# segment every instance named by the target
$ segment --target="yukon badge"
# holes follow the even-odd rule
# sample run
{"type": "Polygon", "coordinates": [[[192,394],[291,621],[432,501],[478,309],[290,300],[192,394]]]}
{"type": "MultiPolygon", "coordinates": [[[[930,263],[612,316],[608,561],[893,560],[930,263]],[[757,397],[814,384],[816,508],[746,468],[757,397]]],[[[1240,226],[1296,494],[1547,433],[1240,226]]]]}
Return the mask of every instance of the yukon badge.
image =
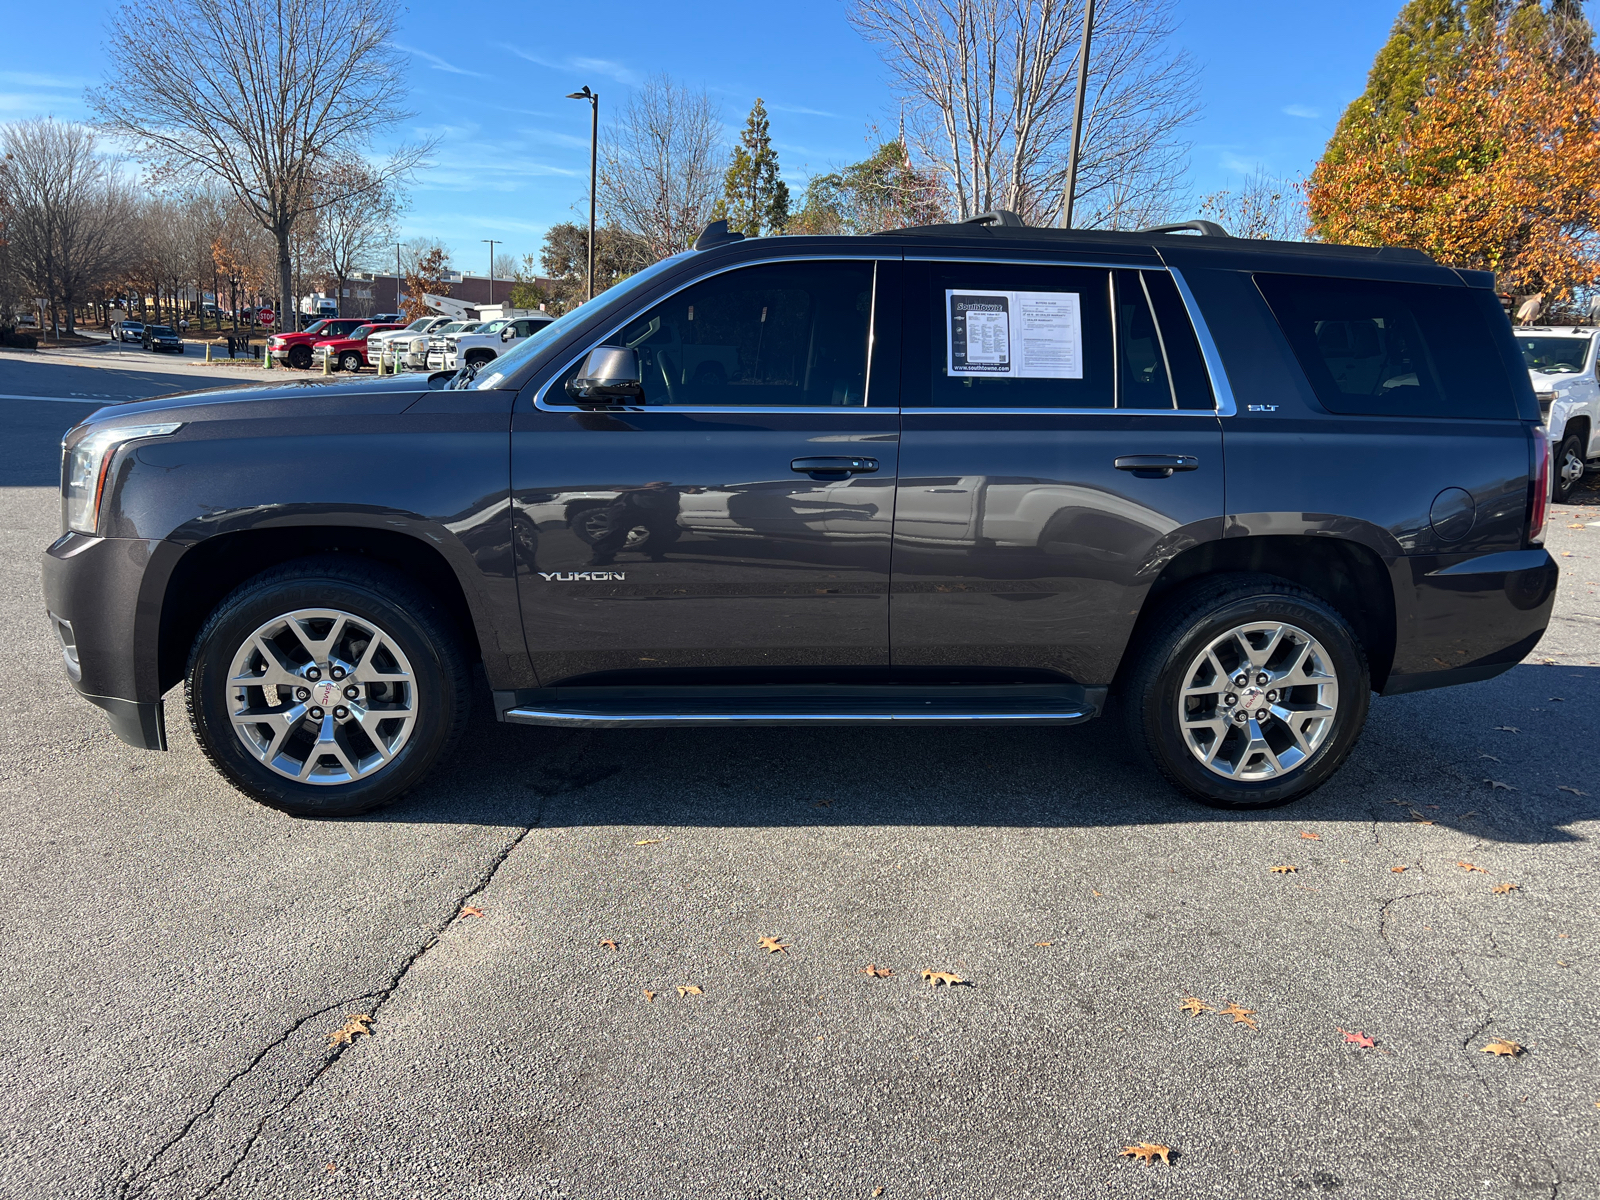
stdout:
{"type": "Polygon", "coordinates": [[[620,582],[625,580],[625,573],[620,571],[585,571],[581,572],[537,572],[544,580],[552,582],[587,581],[601,582],[606,581],[616,581],[620,582]]]}

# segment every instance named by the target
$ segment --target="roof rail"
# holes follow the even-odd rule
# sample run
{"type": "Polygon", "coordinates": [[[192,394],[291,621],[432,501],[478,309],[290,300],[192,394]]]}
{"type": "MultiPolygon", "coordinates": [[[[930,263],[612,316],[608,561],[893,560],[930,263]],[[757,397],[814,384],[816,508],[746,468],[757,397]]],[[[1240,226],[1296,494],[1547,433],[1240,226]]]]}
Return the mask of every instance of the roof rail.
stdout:
{"type": "Polygon", "coordinates": [[[1219,223],[1198,219],[1183,222],[1164,224],[1145,228],[1137,231],[1141,233],[1170,233],[1192,231],[1204,236],[1223,237],[1232,237],[1219,223]]]}
{"type": "Polygon", "coordinates": [[[964,220],[959,223],[989,226],[1014,227],[1026,227],[1026,224],[1019,215],[1011,211],[1002,209],[995,209],[964,220]]]}
{"type": "Polygon", "coordinates": [[[730,230],[726,219],[719,219],[708,224],[695,242],[693,248],[698,251],[712,248],[746,239],[744,233],[730,230]]]}

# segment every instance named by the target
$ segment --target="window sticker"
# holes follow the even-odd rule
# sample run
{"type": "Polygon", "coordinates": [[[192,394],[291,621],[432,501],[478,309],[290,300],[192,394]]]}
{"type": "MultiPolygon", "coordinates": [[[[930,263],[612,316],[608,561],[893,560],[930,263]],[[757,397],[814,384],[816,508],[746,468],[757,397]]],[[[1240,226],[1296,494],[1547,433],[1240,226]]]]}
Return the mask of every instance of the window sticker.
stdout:
{"type": "Polygon", "coordinates": [[[947,374],[951,376],[1083,379],[1083,369],[1080,294],[1075,292],[947,291],[947,374]]]}

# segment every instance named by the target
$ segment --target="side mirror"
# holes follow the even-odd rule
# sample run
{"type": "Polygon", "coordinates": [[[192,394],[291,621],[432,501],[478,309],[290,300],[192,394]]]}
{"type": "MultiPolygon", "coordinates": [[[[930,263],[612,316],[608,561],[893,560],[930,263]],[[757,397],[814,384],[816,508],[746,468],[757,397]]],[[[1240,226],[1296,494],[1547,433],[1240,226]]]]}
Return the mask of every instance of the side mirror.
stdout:
{"type": "Polygon", "coordinates": [[[502,342],[507,342],[513,339],[515,335],[515,331],[513,327],[507,326],[502,330],[500,335],[502,342]]]}
{"type": "Polygon", "coordinates": [[[600,346],[591,351],[575,376],[567,385],[567,393],[575,400],[601,403],[643,399],[643,391],[637,351],[631,348],[614,346],[600,346]]]}

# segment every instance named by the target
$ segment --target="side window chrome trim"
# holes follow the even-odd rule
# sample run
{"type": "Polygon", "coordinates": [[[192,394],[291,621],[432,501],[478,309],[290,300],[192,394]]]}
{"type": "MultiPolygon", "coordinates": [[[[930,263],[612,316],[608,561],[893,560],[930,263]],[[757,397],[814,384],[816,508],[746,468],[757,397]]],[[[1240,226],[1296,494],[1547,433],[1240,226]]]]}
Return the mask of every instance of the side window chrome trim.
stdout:
{"type": "Polygon", "coordinates": [[[1199,306],[1179,269],[1169,266],[1165,268],[1174,280],[1197,336],[1216,400],[1216,408],[1208,415],[1235,416],[1237,411],[1235,399],[1220,355],[1199,306]]]}
{"type": "MultiPolygon", "coordinates": [[[[639,316],[635,311],[556,371],[534,396],[534,407],[538,410],[567,413],[601,411],[697,413],[786,413],[895,412],[899,406],[870,406],[870,370],[875,331],[873,320],[869,319],[867,350],[868,387],[862,405],[846,407],[796,407],[766,406],[742,408],[661,405],[598,409],[586,409],[570,404],[547,404],[544,398],[559,380],[594,349],[604,344],[639,316]]],[[[649,307],[653,308],[689,288],[716,276],[745,268],[792,262],[861,261],[882,262],[900,262],[903,256],[897,249],[873,252],[786,255],[753,259],[727,264],[695,276],[652,301],[649,307]]],[[[874,273],[872,318],[875,318],[878,278],[874,273]]]]}
{"type": "MultiPolygon", "coordinates": [[[[1105,416],[1186,417],[1215,418],[1222,414],[1217,410],[1159,408],[963,408],[929,406],[902,406],[899,411],[904,416],[984,415],[1031,416],[1105,416]]],[[[874,411],[890,411],[882,409],[874,411]]]]}
{"type": "Polygon", "coordinates": [[[904,261],[1031,266],[1036,267],[1071,267],[1134,270],[1168,270],[1159,260],[1131,261],[1116,260],[1100,261],[1083,261],[1072,259],[1014,258],[958,257],[928,253],[918,254],[907,253],[904,261]]]}

